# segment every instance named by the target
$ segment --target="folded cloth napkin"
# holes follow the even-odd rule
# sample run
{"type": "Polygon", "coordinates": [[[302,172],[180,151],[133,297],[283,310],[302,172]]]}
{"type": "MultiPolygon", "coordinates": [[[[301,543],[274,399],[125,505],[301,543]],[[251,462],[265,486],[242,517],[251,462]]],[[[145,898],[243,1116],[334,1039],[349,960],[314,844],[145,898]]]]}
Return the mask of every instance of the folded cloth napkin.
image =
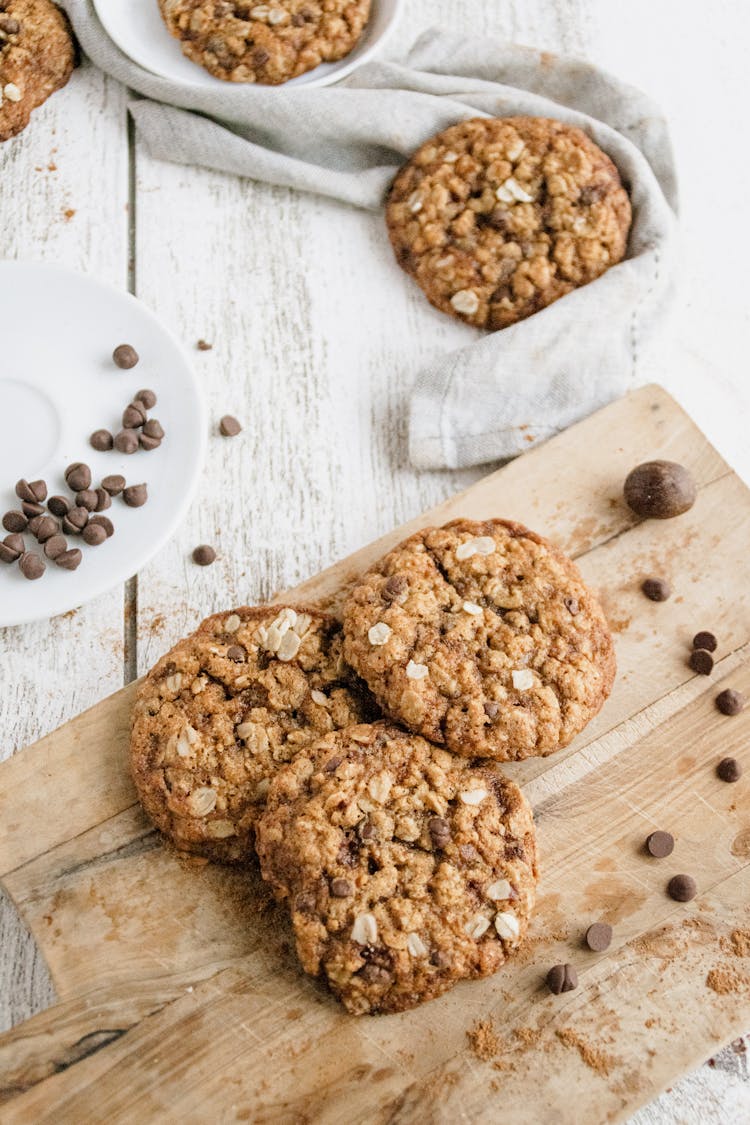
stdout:
{"type": "Polygon", "coordinates": [[[378,209],[399,166],[427,138],[456,122],[478,116],[550,116],[580,126],[616,163],[632,197],[633,219],[627,258],[602,277],[514,326],[487,335],[467,328],[474,340],[419,372],[411,398],[409,435],[411,460],[416,467],[458,467],[509,458],[529,448],[529,435],[540,441],[624,393],[638,383],[644,345],[662,320],[671,293],[676,239],[676,178],[668,128],[659,110],[644,94],[587,63],[515,45],[431,30],[420,36],[403,63],[375,61],[360,68],[342,84],[333,88],[187,87],[144,70],[123,54],[107,36],[89,0],[61,0],[85,52],[98,66],[148,100],[133,101],[128,108],[153,155],[185,164],[196,164],[332,197],[363,208],[378,209]]]}

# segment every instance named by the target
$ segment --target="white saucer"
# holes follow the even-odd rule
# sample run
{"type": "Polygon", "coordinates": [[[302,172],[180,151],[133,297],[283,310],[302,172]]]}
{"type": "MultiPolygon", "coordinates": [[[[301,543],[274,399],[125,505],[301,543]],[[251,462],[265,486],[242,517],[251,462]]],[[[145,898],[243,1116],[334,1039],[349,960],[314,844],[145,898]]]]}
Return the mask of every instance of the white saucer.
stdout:
{"type": "MultiPolygon", "coordinates": [[[[228,82],[215,77],[184,56],[179,43],[167,30],[160,13],[157,0],[94,0],[95,9],[107,33],[117,46],[135,62],[155,74],[186,85],[231,90],[247,89],[247,85],[228,82]]],[[[324,86],[339,80],[370,59],[383,45],[394,25],[403,0],[373,0],[370,19],[361,39],[351,53],[338,62],[321,64],[313,70],[291,80],[279,87],[263,87],[263,89],[286,89],[299,86],[324,86]]]]}
{"type": "MultiPolygon", "coordinates": [[[[0,563],[0,627],[48,618],[81,605],[131,577],[163,546],[185,515],[201,471],[206,445],[206,424],[197,382],[185,351],[146,307],[127,293],[71,271],[37,263],[0,261],[0,314],[2,342],[0,373],[0,515],[21,505],[13,489],[18,478],[47,480],[49,494],[71,495],[64,482],[64,469],[77,460],[90,465],[96,486],[105,475],[121,473],[130,484],[148,482],[149,500],[141,509],[128,508],[119,496],[105,513],[115,525],[115,535],[99,546],[89,547],[77,536],[67,536],[69,547],[81,548],[84,558],[76,571],[64,571],[48,560],[45,574],[34,582],[24,578],[17,565],[0,563]],[[161,422],[167,435],[158,450],[127,455],[92,450],[88,438],[95,429],[105,428],[114,433],[121,427],[121,412],[141,388],[154,389],[159,401],[150,414],[161,422]],[[137,349],[141,361],[130,371],[119,370],[111,359],[113,348],[127,342],[137,349]]],[[[27,545],[39,552],[32,536],[26,535],[27,545]]]]}

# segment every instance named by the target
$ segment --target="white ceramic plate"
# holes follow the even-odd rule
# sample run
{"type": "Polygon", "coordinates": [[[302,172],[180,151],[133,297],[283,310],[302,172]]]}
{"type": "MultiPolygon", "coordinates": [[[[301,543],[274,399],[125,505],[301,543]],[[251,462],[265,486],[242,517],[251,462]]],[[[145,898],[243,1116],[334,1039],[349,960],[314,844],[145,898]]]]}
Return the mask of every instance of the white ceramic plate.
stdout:
{"type": "MultiPolygon", "coordinates": [[[[51,617],[81,605],[134,575],[167,541],[185,514],[201,471],[207,431],[198,385],[185,351],[145,306],[127,293],[66,269],[34,263],[0,261],[0,338],[3,342],[0,369],[0,513],[21,507],[14,490],[18,478],[47,480],[49,495],[68,494],[63,472],[71,462],[82,461],[90,465],[96,486],[104,476],[121,472],[130,484],[148,482],[150,499],[142,508],[130,509],[119,496],[105,513],[115,525],[115,535],[98,547],[89,547],[78,537],[68,536],[69,547],[81,548],[84,558],[76,571],[64,571],[48,560],[45,575],[31,582],[23,577],[16,564],[0,564],[0,627],[51,617]],[[130,455],[92,450],[88,438],[96,428],[120,429],[122,411],[140,388],[153,388],[159,400],[150,414],[161,421],[166,435],[158,450],[130,455]],[[121,342],[135,346],[141,361],[130,371],[119,370],[112,361],[112,350],[121,342]]],[[[26,535],[30,549],[36,541],[26,535]]]]}
{"type": "MultiPolygon", "coordinates": [[[[93,0],[96,11],[106,31],[118,47],[135,62],[153,73],[189,86],[243,90],[248,86],[218,79],[183,55],[180,43],[169,34],[161,17],[157,0],[93,0]]],[[[323,86],[338,81],[368,60],[382,47],[397,19],[402,0],[373,0],[370,19],[361,39],[351,53],[338,62],[324,64],[278,87],[262,87],[266,89],[286,89],[299,86],[323,86]]]]}

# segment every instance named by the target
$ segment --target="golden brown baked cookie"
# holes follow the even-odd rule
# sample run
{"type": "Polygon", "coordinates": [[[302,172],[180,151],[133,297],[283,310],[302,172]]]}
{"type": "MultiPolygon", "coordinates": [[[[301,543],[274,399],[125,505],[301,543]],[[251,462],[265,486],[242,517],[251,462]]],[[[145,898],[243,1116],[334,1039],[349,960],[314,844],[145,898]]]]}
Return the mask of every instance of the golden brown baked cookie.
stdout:
{"type": "Polygon", "coordinates": [[[255,824],[262,810],[269,784],[276,771],[315,739],[331,731],[373,717],[375,709],[364,688],[343,661],[341,628],[333,618],[311,609],[271,606],[238,609],[207,618],[192,635],[179,642],[149,673],[139,689],[134,710],[131,744],[132,773],[140,800],[156,826],[180,848],[222,862],[242,861],[252,852],[255,824]]]}
{"type": "Polygon", "coordinates": [[[534,828],[531,811],[517,786],[495,769],[473,767],[416,736],[383,722],[333,732],[310,747],[275,776],[258,830],[258,850],[263,874],[279,897],[289,897],[299,957],[306,972],[325,976],[333,991],[354,1014],[400,1011],[440,995],[459,980],[493,974],[523,938],[533,906],[537,876],[534,828]]]}
{"type": "Polygon", "coordinates": [[[460,755],[508,760],[548,754],[567,744],[599,710],[612,688],[616,667],[612,639],[602,610],[571,560],[547,541],[517,523],[494,519],[483,522],[461,520],[417,533],[392,550],[360,579],[344,606],[345,657],[368,684],[385,713],[409,728],[460,755]]]}
{"type": "Polygon", "coordinates": [[[234,0],[158,0],[162,15],[171,34],[181,41],[183,53],[218,78],[238,83],[281,84],[326,62],[333,62],[346,56],[358,42],[369,19],[371,0],[234,0]]]}
{"type": "Polygon", "coordinates": [[[20,133],[28,123],[32,111],[43,103],[54,92],[66,84],[75,64],[75,47],[66,16],[49,0],[0,0],[0,143],[20,133]]]}
{"type": "Polygon", "coordinates": [[[632,207],[614,163],[579,129],[552,119],[527,117],[473,119],[454,125],[425,143],[399,172],[390,191],[387,206],[388,232],[400,266],[416,280],[432,304],[442,311],[476,326],[494,330],[513,324],[594,279],[625,257],[632,207]]]}

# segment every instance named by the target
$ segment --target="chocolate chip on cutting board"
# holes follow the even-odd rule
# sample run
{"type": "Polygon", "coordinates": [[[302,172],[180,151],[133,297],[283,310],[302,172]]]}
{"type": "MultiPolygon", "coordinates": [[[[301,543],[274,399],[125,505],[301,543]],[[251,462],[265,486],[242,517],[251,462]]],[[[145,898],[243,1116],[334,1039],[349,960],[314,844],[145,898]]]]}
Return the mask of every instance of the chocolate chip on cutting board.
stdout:
{"type": "Polygon", "coordinates": [[[687,902],[692,900],[697,894],[697,886],[695,881],[692,876],[685,874],[679,874],[672,877],[667,885],[667,892],[672,899],[679,902],[687,902]]]}
{"type": "Polygon", "coordinates": [[[710,675],[714,666],[714,661],[710,652],[706,650],[697,648],[692,651],[688,661],[690,668],[698,674],[703,675],[710,675]]]}
{"type": "Polygon", "coordinates": [[[588,927],[585,936],[585,942],[589,949],[595,952],[602,952],[609,948],[612,938],[613,933],[612,926],[606,923],[598,922],[588,927]]]}
{"type": "Polygon", "coordinates": [[[139,361],[139,357],[137,351],[130,344],[120,344],[114,349],[112,357],[115,364],[118,368],[125,370],[129,370],[136,366],[139,361]]]}
{"type": "Polygon", "coordinates": [[[89,440],[92,447],[98,451],[108,451],[112,450],[114,442],[113,435],[109,430],[103,429],[98,429],[92,433],[89,440]]]}
{"type": "Polygon", "coordinates": [[[636,514],[646,518],[668,519],[683,514],[694,505],[697,494],[696,485],[689,471],[678,463],[662,460],[654,460],[640,465],[631,471],[626,479],[624,487],[624,497],[627,504],[636,514]]]}
{"type": "Polygon", "coordinates": [[[546,982],[550,992],[556,995],[566,992],[574,990],[578,987],[578,980],[577,973],[573,965],[567,964],[559,964],[551,967],[546,976],[546,982]]]}
{"type": "Polygon", "coordinates": [[[200,566],[207,566],[212,564],[216,559],[216,551],[209,545],[203,544],[198,546],[193,550],[192,555],[193,561],[200,566]]]}
{"type": "Polygon", "coordinates": [[[697,649],[704,650],[710,653],[716,652],[717,646],[717,639],[714,634],[708,631],[700,631],[694,637],[692,643],[693,649],[697,649]]]}
{"type": "Polygon", "coordinates": [[[735,716],[743,710],[745,705],[745,697],[739,692],[733,689],[725,689],[715,698],[715,704],[718,710],[723,714],[727,716],[735,716]]]}
{"type": "Polygon", "coordinates": [[[666,580],[655,577],[648,577],[642,584],[641,589],[645,596],[650,600],[656,602],[665,602],[671,595],[671,588],[669,584],[666,580]]]}
{"type": "Polygon", "coordinates": [[[655,858],[665,858],[672,854],[674,847],[674,838],[670,833],[663,831],[654,831],[646,838],[645,845],[649,854],[655,858]]]}
{"type": "Polygon", "coordinates": [[[727,757],[720,761],[717,767],[717,775],[723,781],[729,783],[733,783],[738,781],[742,775],[742,768],[739,762],[735,758],[727,757]]]}
{"type": "Polygon", "coordinates": [[[123,498],[125,503],[130,507],[136,508],[142,506],[147,502],[148,498],[147,483],[140,484],[126,487],[123,492],[123,498]]]}

